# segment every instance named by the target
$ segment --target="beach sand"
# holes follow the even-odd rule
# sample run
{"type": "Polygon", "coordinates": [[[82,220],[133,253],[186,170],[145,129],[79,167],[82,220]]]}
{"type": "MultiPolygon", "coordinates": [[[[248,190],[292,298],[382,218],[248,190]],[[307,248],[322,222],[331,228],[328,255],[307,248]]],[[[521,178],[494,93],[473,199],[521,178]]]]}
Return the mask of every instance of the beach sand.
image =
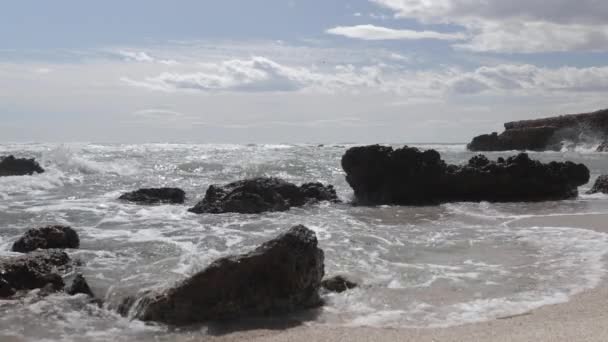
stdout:
{"type": "MultiPolygon", "coordinates": [[[[551,341],[608,341],[608,281],[604,280],[597,288],[574,296],[568,303],[544,306],[524,314],[478,323],[446,328],[412,329],[362,328],[329,327],[301,325],[290,328],[254,329],[222,334],[206,340],[215,341],[286,341],[299,342],[322,341],[432,341],[436,342],[455,341],[469,342],[474,341],[534,341],[538,342],[551,341]]],[[[598,214],[596,215],[566,215],[526,218],[511,222],[509,225],[515,227],[531,227],[540,226],[585,228],[608,233],[608,214],[598,214]]]]}

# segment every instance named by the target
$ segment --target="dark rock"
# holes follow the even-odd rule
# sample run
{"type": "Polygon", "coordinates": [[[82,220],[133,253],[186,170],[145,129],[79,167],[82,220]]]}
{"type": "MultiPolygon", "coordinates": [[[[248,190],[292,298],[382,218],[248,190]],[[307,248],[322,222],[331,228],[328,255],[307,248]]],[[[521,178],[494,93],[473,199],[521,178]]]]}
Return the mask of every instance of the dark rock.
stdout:
{"type": "Polygon", "coordinates": [[[472,151],[497,151],[520,150],[530,150],[534,151],[551,150],[561,150],[561,139],[557,139],[555,135],[557,129],[554,127],[546,127],[535,127],[507,130],[499,135],[495,132],[489,135],[482,135],[474,138],[467,148],[472,151]]]}
{"type": "Polygon", "coordinates": [[[56,250],[46,250],[30,253],[24,256],[4,258],[0,259],[0,297],[8,297],[13,295],[19,291],[47,288],[56,291],[63,289],[64,285],[62,277],[59,273],[64,273],[71,268],[71,261],[68,255],[64,252],[56,250]]]}
{"type": "Polygon", "coordinates": [[[591,194],[600,193],[608,194],[608,175],[602,175],[598,177],[593,186],[587,193],[587,194],[591,194]]]}
{"type": "Polygon", "coordinates": [[[146,188],[123,194],[118,199],[122,200],[144,204],[157,204],[161,203],[180,204],[184,203],[185,197],[185,192],[178,188],[146,188]]]}
{"type": "Polygon", "coordinates": [[[321,305],[319,290],[324,273],[324,252],[318,248],[316,234],[304,226],[295,226],[285,233],[263,244],[250,253],[222,258],[214,262],[204,270],[192,276],[176,286],[163,292],[144,294],[140,299],[127,298],[120,307],[121,312],[131,312],[133,317],[146,321],[155,321],[175,325],[186,325],[205,321],[284,314],[321,305]],[[135,306],[130,309],[126,309],[131,305],[135,306]]]}
{"type": "Polygon", "coordinates": [[[277,178],[266,178],[262,177],[238,181],[223,186],[211,185],[206,192],[204,199],[188,210],[195,213],[224,213],[231,212],[252,214],[270,211],[285,211],[291,208],[320,201],[339,201],[332,185],[325,186],[320,183],[306,183],[299,187],[293,184],[277,178]]]}
{"type": "Polygon", "coordinates": [[[603,141],[597,148],[596,152],[608,152],[608,141],[603,141]]]}
{"type": "Polygon", "coordinates": [[[12,155],[0,158],[0,176],[14,176],[31,175],[35,173],[43,173],[44,169],[33,159],[26,159],[16,158],[12,155]]]}
{"type": "Polygon", "coordinates": [[[71,283],[68,283],[65,288],[65,292],[69,294],[69,295],[84,294],[88,296],[93,298],[95,297],[86,280],[82,274],[76,274],[71,281],[71,283]]]}
{"type": "Polygon", "coordinates": [[[563,141],[568,141],[575,144],[595,141],[608,137],[608,109],[590,113],[565,115],[554,117],[532,120],[528,120],[505,123],[505,131],[499,135],[495,133],[483,135],[474,138],[471,143],[467,146],[469,150],[478,151],[535,150],[533,151],[561,150],[563,141]]]}
{"type": "Polygon", "coordinates": [[[77,248],[79,247],[79,238],[77,233],[71,227],[55,225],[57,226],[50,226],[30,229],[18,240],[12,245],[12,251],[25,253],[39,249],[54,249],[77,248]]]}
{"type": "Polygon", "coordinates": [[[354,190],[356,199],[359,204],[385,204],[418,205],[457,201],[493,201],[497,202],[553,200],[575,197],[578,193],[577,187],[589,181],[589,171],[585,165],[568,162],[553,162],[546,164],[530,159],[527,154],[523,153],[505,160],[491,161],[482,156],[473,157],[468,164],[461,166],[446,164],[435,150],[429,150],[422,152],[415,148],[406,147],[394,150],[390,147],[375,145],[350,148],[342,158],[342,166],[346,173],[346,180],[354,190]]]}
{"type": "Polygon", "coordinates": [[[359,285],[351,281],[343,276],[338,275],[333,277],[324,279],[321,283],[322,288],[326,289],[327,291],[332,292],[340,293],[357,287],[359,285]]]}

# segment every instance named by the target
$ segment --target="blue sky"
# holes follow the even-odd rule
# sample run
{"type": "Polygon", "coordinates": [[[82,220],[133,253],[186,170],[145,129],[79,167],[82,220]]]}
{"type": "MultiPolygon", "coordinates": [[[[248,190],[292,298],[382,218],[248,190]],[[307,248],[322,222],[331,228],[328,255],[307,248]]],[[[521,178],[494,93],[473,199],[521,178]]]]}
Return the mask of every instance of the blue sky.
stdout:
{"type": "Polygon", "coordinates": [[[499,129],[506,120],[594,110],[605,107],[608,88],[608,2],[592,0],[569,1],[501,0],[378,0],[332,1],[308,0],[192,1],[39,1],[24,0],[5,3],[0,16],[0,137],[1,141],[213,142],[462,142],[479,133],[499,129]]]}

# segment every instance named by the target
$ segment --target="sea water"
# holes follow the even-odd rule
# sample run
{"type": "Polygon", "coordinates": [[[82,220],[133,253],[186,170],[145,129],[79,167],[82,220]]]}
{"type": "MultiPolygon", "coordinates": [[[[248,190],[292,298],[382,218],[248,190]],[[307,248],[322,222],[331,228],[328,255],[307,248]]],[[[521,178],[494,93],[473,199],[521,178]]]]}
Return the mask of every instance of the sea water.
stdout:
{"type": "MultiPolygon", "coordinates": [[[[156,144],[125,145],[105,144],[0,144],[0,154],[36,158],[47,171],[40,175],[0,178],[0,256],[11,256],[10,245],[28,228],[54,224],[70,225],[80,233],[81,249],[68,251],[71,256],[82,261],[81,270],[95,293],[107,303],[101,309],[87,302],[85,297],[55,294],[42,298],[34,291],[22,299],[0,301],[0,337],[20,340],[131,341],[169,338],[182,335],[205,336],[210,330],[204,325],[183,331],[127,319],[106,308],[141,290],[165,288],[200,270],[219,257],[248,251],[297,223],[314,230],[325,253],[326,275],[345,275],[361,284],[358,288],[339,294],[324,294],[325,307],[297,318],[311,325],[402,327],[442,327],[499,318],[526,312],[543,305],[567,301],[572,295],[597,286],[605,272],[603,258],[608,249],[608,234],[575,227],[534,226],[522,228],[510,223],[521,218],[608,213],[608,196],[584,194],[573,200],[532,203],[458,203],[419,207],[399,206],[351,207],[353,192],[346,182],[339,162],[349,145],[212,145],[156,144]],[[297,184],[316,181],[335,185],[343,204],[323,203],[278,213],[202,215],[190,214],[187,209],[202,198],[208,186],[256,176],[275,176],[297,184]],[[185,205],[142,206],[117,200],[121,193],[144,187],[180,187],[188,193],[185,205]]],[[[593,181],[599,174],[608,172],[608,157],[588,149],[530,154],[545,162],[553,160],[582,162],[590,168],[593,181]]],[[[464,145],[420,145],[438,150],[448,163],[464,163],[475,154],[467,152],[464,145]]],[[[491,159],[516,153],[488,153],[491,159]]],[[[590,184],[580,188],[582,195],[590,184]]]]}

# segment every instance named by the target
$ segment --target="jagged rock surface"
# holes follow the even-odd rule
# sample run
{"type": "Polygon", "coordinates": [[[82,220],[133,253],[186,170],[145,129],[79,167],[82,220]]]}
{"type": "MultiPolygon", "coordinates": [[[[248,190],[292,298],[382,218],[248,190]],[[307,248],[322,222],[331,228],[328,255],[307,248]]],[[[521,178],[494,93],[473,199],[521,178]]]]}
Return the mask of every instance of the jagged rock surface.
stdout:
{"type": "Polygon", "coordinates": [[[70,227],[64,226],[57,225],[30,229],[12,245],[12,251],[25,253],[39,249],[53,249],[78,248],[80,243],[79,237],[75,230],[70,227]]]}
{"type": "Polygon", "coordinates": [[[135,191],[126,193],[120,196],[119,199],[121,200],[143,204],[157,204],[161,203],[178,204],[184,203],[185,197],[185,192],[178,188],[144,188],[135,191]]]}
{"type": "Polygon", "coordinates": [[[546,164],[530,159],[525,152],[505,160],[489,161],[483,154],[472,158],[468,164],[460,166],[446,164],[435,150],[420,151],[415,148],[406,147],[394,150],[390,147],[375,145],[351,148],[342,157],[342,166],[346,173],[346,180],[354,190],[357,204],[387,204],[416,205],[458,201],[532,201],[564,199],[574,197],[578,194],[578,187],[589,181],[589,171],[585,165],[568,162],[553,162],[546,164]]]}
{"type": "Polygon", "coordinates": [[[29,290],[41,288],[51,289],[57,291],[63,289],[64,283],[61,274],[66,272],[71,266],[71,260],[68,255],[64,252],[56,250],[44,250],[17,257],[12,257],[0,259],[0,298],[13,296],[19,291],[29,290]]]}
{"type": "Polygon", "coordinates": [[[43,173],[44,169],[33,159],[16,158],[12,155],[8,155],[10,156],[0,157],[0,176],[16,176],[31,175],[35,173],[43,173]]]}
{"type": "Polygon", "coordinates": [[[188,210],[195,213],[210,213],[214,214],[230,212],[252,214],[273,211],[285,211],[291,208],[320,201],[339,201],[333,186],[319,183],[305,183],[299,187],[282,179],[261,177],[243,180],[223,185],[211,185],[206,192],[204,199],[188,210]]]}

